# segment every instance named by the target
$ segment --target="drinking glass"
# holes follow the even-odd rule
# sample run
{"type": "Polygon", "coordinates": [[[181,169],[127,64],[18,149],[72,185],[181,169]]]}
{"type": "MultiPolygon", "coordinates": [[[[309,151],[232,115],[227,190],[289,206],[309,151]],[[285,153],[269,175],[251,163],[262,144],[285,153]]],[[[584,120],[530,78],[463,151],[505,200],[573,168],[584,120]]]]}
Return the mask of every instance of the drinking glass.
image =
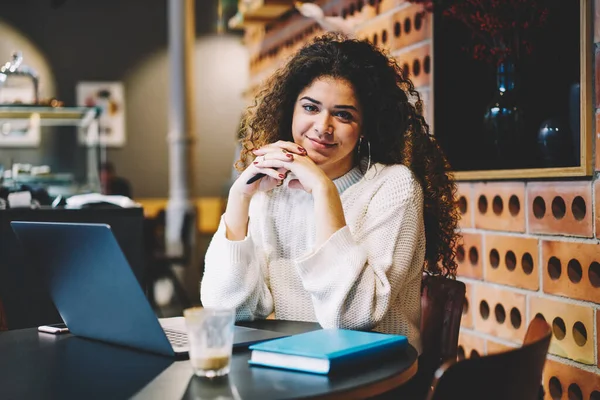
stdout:
{"type": "Polygon", "coordinates": [[[184,314],[188,336],[190,361],[196,376],[211,378],[229,374],[233,344],[235,313],[233,309],[223,309],[199,307],[193,307],[184,310],[184,314]]]}

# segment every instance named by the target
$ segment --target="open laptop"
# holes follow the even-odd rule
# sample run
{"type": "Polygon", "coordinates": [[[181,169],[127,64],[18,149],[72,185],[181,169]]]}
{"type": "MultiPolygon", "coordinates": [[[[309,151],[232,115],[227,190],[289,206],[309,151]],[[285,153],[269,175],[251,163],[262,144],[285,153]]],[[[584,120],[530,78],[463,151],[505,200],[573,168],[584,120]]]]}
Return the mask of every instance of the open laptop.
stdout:
{"type": "MultiPolygon", "coordinates": [[[[11,226],[22,245],[26,259],[38,270],[59,313],[71,332],[78,336],[131,347],[168,356],[185,355],[189,350],[183,317],[158,319],[134,275],[109,226],[105,224],[79,223],[11,221],[11,226]]],[[[236,326],[234,333],[234,349],[259,342],[290,335],[272,331],[236,326]]]]}

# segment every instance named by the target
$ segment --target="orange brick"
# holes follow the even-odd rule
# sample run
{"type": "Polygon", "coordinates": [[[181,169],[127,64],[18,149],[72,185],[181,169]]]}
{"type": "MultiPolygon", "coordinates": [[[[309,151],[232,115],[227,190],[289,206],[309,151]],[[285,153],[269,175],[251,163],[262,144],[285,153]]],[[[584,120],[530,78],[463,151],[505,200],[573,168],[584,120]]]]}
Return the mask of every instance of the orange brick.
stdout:
{"type": "Polygon", "coordinates": [[[592,197],[591,182],[587,181],[581,182],[570,181],[568,182],[541,182],[529,183],[527,187],[529,206],[529,232],[534,233],[559,234],[592,237],[593,233],[592,214],[592,197]]]}
{"type": "MultiPolygon", "coordinates": [[[[596,113],[595,117],[596,121],[596,126],[595,124],[596,129],[595,142],[596,147],[594,148],[596,149],[595,154],[595,167],[596,171],[600,170],[600,114],[596,113]]],[[[596,62],[598,62],[598,50],[596,50],[596,62]]],[[[597,25],[596,29],[600,29],[597,25]]],[[[597,64],[596,68],[600,68],[597,64]]],[[[600,79],[597,76],[596,80],[600,79]]],[[[598,102],[598,99],[595,101],[598,102]]]]}
{"type": "MultiPolygon", "coordinates": [[[[298,13],[293,15],[284,21],[275,22],[269,30],[265,29],[265,34],[261,46],[268,48],[278,41],[287,39],[291,33],[295,34],[314,22],[314,21],[303,16],[298,13]]],[[[326,6],[324,10],[326,13],[326,6]]]]}
{"type": "Polygon", "coordinates": [[[372,43],[378,47],[384,49],[389,52],[391,48],[392,38],[392,21],[391,16],[381,16],[360,25],[360,28],[357,32],[357,36],[362,39],[366,38],[372,43]]]}
{"type": "MultiPolygon", "coordinates": [[[[595,51],[595,91],[596,93],[600,93],[600,48],[596,48],[595,51]]],[[[595,107],[596,108],[600,108],[600,96],[596,96],[595,107]]]]}
{"type": "Polygon", "coordinates": [[[463,312],[461,318],[461,326],[463,327],[473,329],[473,308],[472,297],[473,299],[472,292],[473,290],[472,285],[466,282],[463,282],[466,288],[465,297],[465,304],[463,308],[463,312]]]}
{"type": "Polygon", "coordinates": [[[489,340],[486,340],[486,345],[487,353],[485,354],[492,354],[504,352],[512,350],[519,347],[515,345],[511,346],[491,340],[487,339],[489,340]]]}
{"type": "Polygon", "coordinates": [[[485,340],[482,338],[471,333],[461,330],[459,335],[458,342],[458,361],[466,358],[478,357],[485,354],[485,340]]]}
{"type": "Polygon", "coordinates": [[[478,183],[473,185],[473,197],[475,201],[474,219],[475,227],[481,229],[498,230],[516,232],[525,232],[525,186],[524,182],[498,182],[496,183],[478,183]]]}
{"type": "MultiPolygon", "coordinates": [[[[324,32],[320,25],[319,25],[315,23],[312,27],[313,28],[309,28],[309,32],[307,35],[307,40],[311,40],[318,36],[321,36],[324,32]]],[[[285,54],[286,58],[292,55],[293,54],[285,54]]],[[[284,54],[282,54],[283,58],[284,54]]]]}
{"type": "Polygon", "coordinates": [[[573,304],[548,298],[544,298],[535,296],[531,296],[529,300],[530,308],[530,315],[533,317],[540,313],[552,327],[553,333],[553,338],[551,342],[549,352],[553,354],[586,364],[595,364],[594,339],[594,317],[592,308],[573,304]]]}
{"type": "MultiPolygon", "coordinates": [[[[596,180],[594,183],[595,201],[595,234],[596,238],[600,238],[600,180],[596,180]]],[[[596,157],[600,157],[600,147],[597,145],[596,149],[598,149],[596,152],[596,157]]],[[[596,164],[596,168],[599,168],[600,163],[597,159],[596,164]]],[[[600,125],[596,125],[597,126],[600,130],[600,125]]],[[[597,124],[599,123],[597,120],[597,124]]],[[[599,135],[596,136],[599,137],[599,135]]]]}
{"type": "Polygon", "coordinates": [[[594,43],[596,43],[600,42],[600,0],[594,0],[594,6],[593,4],[594,14],[594,19],[593,23],[594,29],[594,43]]]}
{"type": "Polygon", "coordinates": [[[468,277],[476,279],[483,279],[482,270],[482,263],[481,259],[482,255],[482,234],[463,233],[462,233],[462,238],[458,244],[456,254],[457,252],[456,260],[458,265],[458,269],[457,273],[459,276],[468,277]]]}
{"type": "Polygon", "coordinates": [[[550,400],[559,399],[583,399],[596,400],[600,398],[600,376],[579,368],[565,364],[561,362],[548,359],[545,364],[542,378],[545,394],[544,399],[550,400]]]}
{"type": "Polygon", "coordinates": [[[243,40],[245,46],[249,48],[253,48],[258,47],[264,38],[265,34],[263,25],[255,24],[257,25],[250,25],[246,27],[245,26],[243,40]]]}
{"type": "MultiPolygon", "coordinates": [[[[278,57],[280,60],[285,61],[289,60],[293,55],[294,54],[294,50],[292,46],[283,45],[278,57]]],[[[317,35],[317,31],[316,30],[311,36],[317,35]]]]}
{"type": "Polygon", "coordinates": [[[397,7],[401,5],[407,1],[405,0],[379,0],[379,13],[384,13],[397,7]]]}
{"type": "Polygon", "coordinates": [[[431,83],[431,69],[429,69],[427,73],[425,67],[428,63],[431,64],[431,46],[430,42],[424,42],[421,46],[405,52],[403,52],[395,57],[398,64],[402,69],[407,70],[410,78],[416,88],[424,86],[429,86],[431,83]]]}
{"type": "Polygon", "coordinates": [[[477,307],[474,311],[474,316],[475,330],[486,333],[521,344],[523,340],[527,326],[526,313],[526,299],[525,295],[509,290],[501,289],[484,284],[479,284],[474,287],[474,296],[473,307],[477,307]]]}
{"type": "Polygon", "coordinates": [[[485,234],[485,244],[486,254],[483,255],[485,272],[485,280],[532,290],[539,290],[538,261],[538,239],[510,236],[485,234]]]}
{"type": "Polygon", "coordinates": [[[600,247],[596,244],[560,241],[542,241],[543,283],[543,290],[547,293],[562,295],[573,298],[600,303],[600,247]]]}
{"type": "MultiPolygon", "coordinates": [[[[410,6],[402,8],[393,14],[391,18],[391,28],[392,38],[391,49],[396,50],[401,49],[409,45],[415,44],[432,37],[432,13],[422,13],[423,5],[414,4],[410,6]]],[[[433,67],[431,62],[429,68],[433,67]]]]}
{"type": "Polygon", "coordinates": [[[460,228],[470,228],[474,227],[473,222],[473,208],[475,204],[473,200],[473,184],[464,182],[458,182],[457,185],[457,191],[456,198],[457,204],[461,218],[459,222],[460,228]]]}
{"type": "Polygon", "coordinates": [[[372,6],[368,0],[365,0],[361,11],[360,12],[361,18],[365,21],[372,18],[376,17],[378,10],[379,4],[372,6]]]}
{"type": "Polygon", "coordinates": [[[271,74],[276,69],[279,64],[279,60],[275,57],[267,52],[260,54],[258,60],[257,64],[254,70],[253,77],[260,76],[267,76],[271,74]]]}
{"type": "MultiPolygon", "coordinates": [[[[342,11],[346,6],[347,0],[334,0],[330,1],[325,4],[318,4],[323,10],[326,16],[342,16],[342,11]]],[[[368,4],[368,1],[363,2],[368,4]]]]}
{"type": "Polygon", "coordinates": [[[272,72],[272,65],[278,66],[283,64],[289,57],[296,53],[298,49],[316,35],[323,32],[317,23],[310,19],[298,15],[293,17],[283,25],[278,27],[274,28],[264,35],[263,39],[258,46],[248,46],[254,57],[259,59],[257,64],[251,72],[251,76],[257,73],[272,72]],[[270,59],[274,65],[267,64],[270,59]]]}
{"type": "MultiPolygon", "coordinates": [[[[369,7],[365,7],[364,4],[366,2],[368,6],[368,1],[363,2],[363,6],[359,11],[358,5],[356,0],[340,0],[331,8],[331,12],[326,12],[326,15],[332,15],[334,14],[339,17],[344,19],[351,26],[355,26],[375,16],[375,14],[373,11],[372,15],[366,12],[369,7]]],[[[325,7],[322,7],[324,10],[325,12],[325,7]]],[[[374,10],[371,6],[370,8],[374,10]]]]}

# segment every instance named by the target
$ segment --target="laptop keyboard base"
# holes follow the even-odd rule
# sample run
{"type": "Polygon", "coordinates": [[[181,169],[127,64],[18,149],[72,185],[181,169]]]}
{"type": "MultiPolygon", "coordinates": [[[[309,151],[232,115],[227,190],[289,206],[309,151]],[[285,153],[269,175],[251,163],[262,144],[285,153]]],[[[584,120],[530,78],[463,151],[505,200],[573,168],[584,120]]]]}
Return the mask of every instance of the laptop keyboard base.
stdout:
{"type": "Polygon", "coordinates": [[[187,333],[163,327],[164,332],[172,346],[175,348],[189,347],[187,333]]]}

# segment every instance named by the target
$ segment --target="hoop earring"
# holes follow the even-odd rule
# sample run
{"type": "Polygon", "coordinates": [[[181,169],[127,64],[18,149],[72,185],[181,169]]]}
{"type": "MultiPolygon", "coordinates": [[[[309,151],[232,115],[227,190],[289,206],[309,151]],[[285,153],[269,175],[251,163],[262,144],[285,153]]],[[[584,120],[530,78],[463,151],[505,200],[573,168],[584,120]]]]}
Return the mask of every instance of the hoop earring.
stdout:
{"type": "MultiPolygon", "coordinates": [[[[371,153],[370,140],[366,139],[368,151],[368,157],[367,168],[365,172],[369,170],[371,166],[371,153]]],[[[363,138],[363,136],[360,136],[358,146],[358,153],[359,165],[361,161],[361,150],[363,138]]]]}
{"type": "Polygon", "coordinates": [[[368,161],[367,170],[368,172],[371,166],[371,149],[370,142],[367,138],[368,154],[368,161]]]}

